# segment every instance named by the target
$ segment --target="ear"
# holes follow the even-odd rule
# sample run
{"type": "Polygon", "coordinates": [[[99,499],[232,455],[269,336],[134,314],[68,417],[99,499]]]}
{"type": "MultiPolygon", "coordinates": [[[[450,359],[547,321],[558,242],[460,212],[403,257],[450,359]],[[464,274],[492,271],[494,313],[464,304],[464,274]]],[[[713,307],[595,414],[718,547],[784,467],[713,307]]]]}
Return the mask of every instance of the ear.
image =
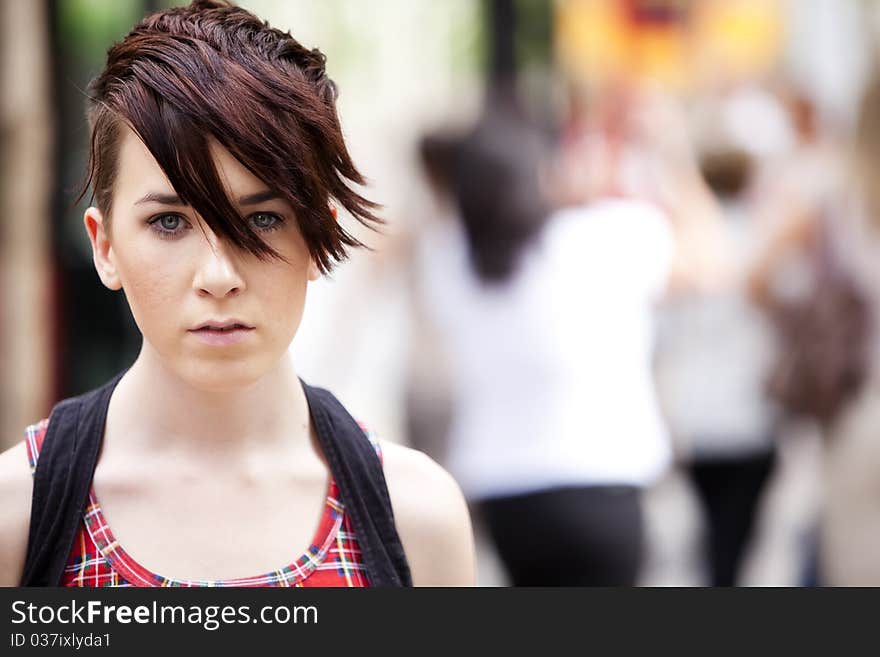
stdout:
{"type": "Polygon", "coordinates": [[[108,289],[115,290],[121,289],[122,285],[116,268],[115,257],[104,223],[104,218],[100,210],[94,207],[89,207],[84,214],[84,222],[90,241],[93,253],[93,259],[98,275],[102,282],[108,289]]]}

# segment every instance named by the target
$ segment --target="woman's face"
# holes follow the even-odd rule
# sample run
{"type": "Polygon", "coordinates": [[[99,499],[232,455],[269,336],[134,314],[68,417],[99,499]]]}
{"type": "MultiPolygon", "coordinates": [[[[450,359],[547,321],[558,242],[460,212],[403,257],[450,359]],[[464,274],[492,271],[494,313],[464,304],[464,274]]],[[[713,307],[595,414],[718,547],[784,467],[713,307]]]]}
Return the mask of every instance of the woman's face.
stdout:
{"type": "Polygon", "coordinates": [[[164,365],[194,387],[206,390],[227,390],[251,384],[275,367],[288,349],[301,320],[308,281],[320,276],[299,231],[292,207],[281,198],[273,198],[265,184],[246,169],[224,148],[214,141],[210,149],[229,196],[242,215],[287,262],[271,258],[265,261],[218,238],[194,210],[176,200],[176,193],[148,149],[131,129],[125,126],[120,147],[109,234],[105,229],[106,220],[96,208],[89,208],[84,218],[93,246],[96,266],[104,284],[111,289],[123,289],[145,343],[164,365]],[[250,327],[226,332],[197,328],[206,324],[223,325],[234,322],[250,327]]]}

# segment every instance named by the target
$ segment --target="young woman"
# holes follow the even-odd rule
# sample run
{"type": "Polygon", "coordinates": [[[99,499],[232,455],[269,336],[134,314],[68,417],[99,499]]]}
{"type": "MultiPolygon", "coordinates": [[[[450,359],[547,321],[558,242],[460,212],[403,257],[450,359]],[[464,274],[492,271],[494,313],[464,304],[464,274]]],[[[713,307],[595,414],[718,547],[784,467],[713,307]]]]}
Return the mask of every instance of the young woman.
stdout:
{"type": "Polygon", "coordinates": [[[93,82],[89,116],[92,134],[89,178],[96,202],[83,216],[98,275],[107,288],[124,291],[144,341],[134,365],[94,392],[57,404],[50,417],[28,428],[26,439],[0,456],[0,584],[87,586],[291,586],[468,585],[474,582],[474,556],[469,516],[459,488],[447,473],[420,452],[369,438],[330,394],[299,380],[287,351],[300,323],[307,286],[359,243],[336,223],[335,202],[366,225],[377,221],[371,204],[348,186],[362,181],[346,150],[335,109],[335,87],[324,73],[324,57],[239,8],[206,0],[148,16],[109,51],[106,70],[93,82]]]}

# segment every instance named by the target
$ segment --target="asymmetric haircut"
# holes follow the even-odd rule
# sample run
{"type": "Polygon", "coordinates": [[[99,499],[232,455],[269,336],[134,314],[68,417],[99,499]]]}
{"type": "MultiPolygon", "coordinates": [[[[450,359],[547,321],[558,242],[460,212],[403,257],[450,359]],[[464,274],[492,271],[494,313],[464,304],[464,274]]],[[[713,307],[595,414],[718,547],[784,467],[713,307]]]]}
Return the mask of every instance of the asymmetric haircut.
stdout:
{"type": "Polygon", "coordinates": [[[109,48],[106,69],[90,83],[87,114],[91,131],[89,166],[81,198],[91,186],[93,200],[109,222],[123,124],[129,125],[149,149],[183,203],[191,206],[217,235],[262,259],[280,257],[240,215],[226,194],[208,147],[212,137],[258,178],[294,207],[298,225],[312,257],[324,274],[347,255],[346,248],[364,245],[340,226],[330,208],[331,198],[370,229],[383,221],[373,213],[378,206],[352,189],[351,184],[365,184],[346,149],[335,106],[337,88],[325,73],[325,57],[318,49],[307,50],[287,33],[275,29],[246,10],[218,0],[196,0],[189,6],[168,9],[145,17],[124,39],[109,48]]]}

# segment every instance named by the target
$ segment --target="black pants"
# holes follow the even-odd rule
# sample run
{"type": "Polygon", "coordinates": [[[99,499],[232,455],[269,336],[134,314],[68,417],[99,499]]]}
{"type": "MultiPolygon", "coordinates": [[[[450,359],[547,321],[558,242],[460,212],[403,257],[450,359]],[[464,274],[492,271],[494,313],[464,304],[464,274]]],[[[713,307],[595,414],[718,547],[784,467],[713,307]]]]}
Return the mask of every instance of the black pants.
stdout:
{"type": "Polygon", "coordinates": [[[559,488],[522,495],[485,500],[478,508],[514,586],[634,586],[637,582],[643,551],[643,521],[639,488],[626,486],[591,486],[559,488]]]}
{"type": "Polygon", "coordinates": [[[763,491],[772,472],[775,461],[775,451],[756,455],[713,461],[697,461],[690,466],[690,472],[707,517],[708,559],[711,573],[710,578],[712,586],[732,586],[736,584],[745,548],[751,536],[756,512],[763,491]]]}

